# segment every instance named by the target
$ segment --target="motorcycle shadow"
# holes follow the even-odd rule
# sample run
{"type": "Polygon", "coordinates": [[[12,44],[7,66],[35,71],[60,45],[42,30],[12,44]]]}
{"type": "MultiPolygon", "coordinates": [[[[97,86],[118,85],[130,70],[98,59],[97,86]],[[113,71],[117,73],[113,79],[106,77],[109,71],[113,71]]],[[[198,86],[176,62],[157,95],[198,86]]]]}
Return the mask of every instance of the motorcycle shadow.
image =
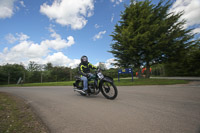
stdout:
{"type": "Polygon", "coordinates": [[[78,97],[88,98],[93,99],[98,99],[96,98],[105,99],[102,95],[85,95],[77,94],[78,97]]]}

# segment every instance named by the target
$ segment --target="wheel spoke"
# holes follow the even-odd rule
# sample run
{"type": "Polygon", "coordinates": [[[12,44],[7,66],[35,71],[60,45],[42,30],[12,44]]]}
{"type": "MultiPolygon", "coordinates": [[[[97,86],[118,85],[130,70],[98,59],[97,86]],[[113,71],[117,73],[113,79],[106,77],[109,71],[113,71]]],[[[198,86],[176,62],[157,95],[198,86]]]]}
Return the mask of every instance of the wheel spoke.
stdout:
{"type": "Polygon", "coordinates": [[[109,97],[113,97],[115,95],[115,91],[113,87],[110,83],[106,82],[104,82],[103,86],[103,90],[107,96],[108,94],[109,97]]]}

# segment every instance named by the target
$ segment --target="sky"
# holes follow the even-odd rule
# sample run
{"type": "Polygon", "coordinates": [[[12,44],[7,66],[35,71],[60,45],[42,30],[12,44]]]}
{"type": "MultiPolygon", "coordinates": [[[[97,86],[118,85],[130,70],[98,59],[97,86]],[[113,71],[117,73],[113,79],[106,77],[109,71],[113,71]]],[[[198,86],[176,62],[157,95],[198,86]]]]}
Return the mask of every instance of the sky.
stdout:
{"type": "MultiPolygon", "coordinates": [[[[114,62],[114,56],[107,51],[111,50],[112,39],[111,35],[114,30],[114,27],[120,19],[120,14],[125,9],[124,4],[129,5],[130,0],[0,0],[0,65],[8,63],[12,64],[16,63],[18,64],[23,63],[26,67],[31,60],[39,64],[45,64],[50,62],[55,66],[65,66],[73,68],[79,64],[81,56],[86,55],[92,64],[96,65],[100,62],[105,63],[106,67],[109,68],[114,67],[110,64],[114,62]]],[[[193,33],[200,33],[200,0],[175,0],[171,8],[170,7],[170,12],[179,12],[184,10],[184,14],[181,18],[186,20],[185,28],[194,28],[193,33]]],[[[152,3],[156,4],[160,0],[152,0],[152,3]]]]}

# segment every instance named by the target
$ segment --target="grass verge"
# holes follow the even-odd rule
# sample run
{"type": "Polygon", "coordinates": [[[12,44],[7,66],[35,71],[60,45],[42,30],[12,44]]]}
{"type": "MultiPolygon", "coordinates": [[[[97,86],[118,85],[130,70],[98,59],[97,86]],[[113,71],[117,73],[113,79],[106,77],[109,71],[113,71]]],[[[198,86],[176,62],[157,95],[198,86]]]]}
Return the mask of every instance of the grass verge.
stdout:
{"type": "Polygon", "coordinates": [[[0,133],[46,133],[50,132],[48,130],[43,124],[40,120],[32,111],[29,105],[25,103],[24,102],[23,100],[17,97],[13,96],[9,94],[0,92],[0,133]]]}
{"type": "MultiPolygon", "coordinates": [[[[126,86],[143,85],[166,85],[181,84],[185,84],[189,83],[189,81],[183,80],[167,79],[134,79],[133,83],[131,79],[120,79],[120,82],[118,82],[118,79],[114,79],[115,84],[118,86],[126,86]]],[[[74,81],[68,81],[64,82],[53,82],[37,83],[28,83],[21,85],[17,85],[13,84],[9,85],[0,85],[0,87],[17,87],[17,86],[21,87],[25,86],[23,87],[36,86],[73,86],[74,81]]]]}
{"type": "Polygon", "coordinates": [[[181,84],[185,84],[189,83],[189,81],[183,80],[167,79],[134,79],[133,83],[131,79],[120,79],[119,83],[117,79],[115,79],[115,84],[118,86],[127,86],[142,85],[166,85],[181,84]]]}

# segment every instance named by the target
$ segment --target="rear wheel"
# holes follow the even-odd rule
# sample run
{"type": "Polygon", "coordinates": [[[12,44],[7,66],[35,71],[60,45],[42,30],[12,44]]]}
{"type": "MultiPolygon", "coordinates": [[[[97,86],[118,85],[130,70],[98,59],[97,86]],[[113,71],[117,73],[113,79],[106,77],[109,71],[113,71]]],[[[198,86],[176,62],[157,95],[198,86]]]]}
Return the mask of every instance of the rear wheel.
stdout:
{"type": "Polygon", "coordinates": [[[106,97],[108,99],[112,100],[116,98],[118,94],[118,91],[116,86],[111,82],[103,81],[101,86],[101,88],[102,86],[101,91],[105,98],[106,97]]]}

